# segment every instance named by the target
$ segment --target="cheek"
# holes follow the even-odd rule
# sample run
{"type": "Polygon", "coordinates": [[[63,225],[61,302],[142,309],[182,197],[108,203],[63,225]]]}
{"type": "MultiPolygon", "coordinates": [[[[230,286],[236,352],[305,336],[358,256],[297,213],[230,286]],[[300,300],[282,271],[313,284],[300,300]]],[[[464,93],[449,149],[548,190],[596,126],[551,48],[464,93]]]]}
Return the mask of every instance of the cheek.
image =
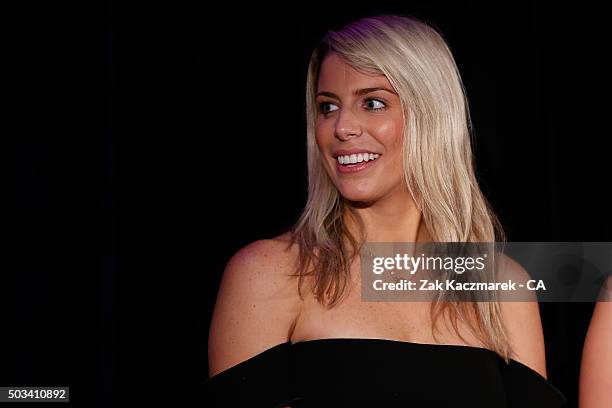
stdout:
{"type": "Polygon", "coordinates": [[[377,134],[379,134],[385,145],[395,145],[401,143],[402,133],[402,125],[398,123],[394,120],[386,120],[386,121],[379,123],[376,128],[377,134]]]}
{"type": "Polygon", "coordinates": [[[378,139],[384,146],[385,154],[387,155],[387,159],[384,172],[388,183],[395,184],[403,178],[403,154],[402,156],[404,134],[403,136],[404,127],[401,119],[399,120],[389,120],[379,124],[377,131],[378,139]]]}
{"type": "Polygon", "coordinates": [[[315,125],[315,139],[319,147],[325,147],[329,145],[332,141],[333,137],[333,130],[326,121],[322,120],[318,120],[315,125]]]}
{"type": "Polygon", "coordinates": [[[376,134],[378,135],[379,140],[385,147],[386,153],[390,156],[397,157],[401,157],[401,152],[403,145],[403,125],[394,121],[387,121],[378,125],[376,134]]]}

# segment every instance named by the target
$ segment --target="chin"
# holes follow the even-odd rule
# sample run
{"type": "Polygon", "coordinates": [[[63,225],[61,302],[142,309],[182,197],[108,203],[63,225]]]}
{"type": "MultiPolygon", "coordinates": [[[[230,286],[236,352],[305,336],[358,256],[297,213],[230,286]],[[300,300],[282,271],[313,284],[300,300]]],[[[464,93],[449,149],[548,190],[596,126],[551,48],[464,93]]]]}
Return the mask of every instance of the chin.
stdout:
{"type": "Polygon", "coordinates": [[[371,190],[349,189],[341,189],[339,191],[343,198],[350,201],[369,203],[376,200],[375,194],[371,190]]]}

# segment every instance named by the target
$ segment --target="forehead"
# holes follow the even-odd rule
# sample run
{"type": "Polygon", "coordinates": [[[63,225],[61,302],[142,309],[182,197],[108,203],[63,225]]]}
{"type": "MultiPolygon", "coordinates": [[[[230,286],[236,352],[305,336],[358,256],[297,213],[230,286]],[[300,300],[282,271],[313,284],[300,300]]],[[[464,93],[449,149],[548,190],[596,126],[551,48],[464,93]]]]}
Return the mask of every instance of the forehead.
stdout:
{"type": "Polygon", "coordinates": [[[350,91],[354,89],[374,87],[383,87],[392,88],[390,83],[386,76],[382,75],[371,75],[360,72],[344,62],[340,57],[332,53],[325,57],[320,68],[317,91],[336,91],[345,90],[350,91]]]}

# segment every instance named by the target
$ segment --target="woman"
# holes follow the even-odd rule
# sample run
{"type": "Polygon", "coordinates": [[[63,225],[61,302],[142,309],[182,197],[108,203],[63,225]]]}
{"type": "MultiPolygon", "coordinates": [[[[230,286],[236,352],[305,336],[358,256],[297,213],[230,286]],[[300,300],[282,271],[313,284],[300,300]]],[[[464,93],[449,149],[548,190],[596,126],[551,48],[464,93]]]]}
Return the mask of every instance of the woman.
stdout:
{"type": "Polygon", "coordinates": [[[226,265],[209,333],[209,392],[226,405],[293,406],[450,406],[561,406],[564,397],[546,381],[543,337],[537,302],[401,302],[362,302],[360,296],[359,257],[363,242],[491,242],[504,239],[501,228],[476,183],[472,161],[469,114],[464,91],[452,54],[439,34],[424,23],[407,16],[385,15],[358,20],[335,32],[330,32],[311,56],[307,78],[307,140],[309,197],[302,215],[291,231],[272,239],[258,241],[238,251],[226,265]]]}
{"type": "Polygon", "coordinates": [[[612,361],[612,277],[609,277],[602,291],[601,299],[595,306],[585,341],[583,351],[580,378],[579,404],[581,408],[604,408],[612,406],[612,361]]]}

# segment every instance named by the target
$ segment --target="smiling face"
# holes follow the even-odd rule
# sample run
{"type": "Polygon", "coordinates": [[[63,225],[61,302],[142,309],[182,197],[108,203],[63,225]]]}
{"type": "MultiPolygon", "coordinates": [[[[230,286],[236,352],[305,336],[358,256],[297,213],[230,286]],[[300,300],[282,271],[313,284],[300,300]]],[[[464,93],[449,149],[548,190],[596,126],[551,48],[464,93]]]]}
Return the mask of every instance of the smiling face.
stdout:
{"type": "Polygon", "coordinates": [[[399,191],[405,191],[403,178],[402,151],[404,121],[400,100],[385,75],[370,76],[357,71],[345,63],[336,54],[330,54],[323,60],[319,75],[316,97],[317,113],[315,135],[325,169],[342,196],[346,199],[370,204],[399,191]]]}

